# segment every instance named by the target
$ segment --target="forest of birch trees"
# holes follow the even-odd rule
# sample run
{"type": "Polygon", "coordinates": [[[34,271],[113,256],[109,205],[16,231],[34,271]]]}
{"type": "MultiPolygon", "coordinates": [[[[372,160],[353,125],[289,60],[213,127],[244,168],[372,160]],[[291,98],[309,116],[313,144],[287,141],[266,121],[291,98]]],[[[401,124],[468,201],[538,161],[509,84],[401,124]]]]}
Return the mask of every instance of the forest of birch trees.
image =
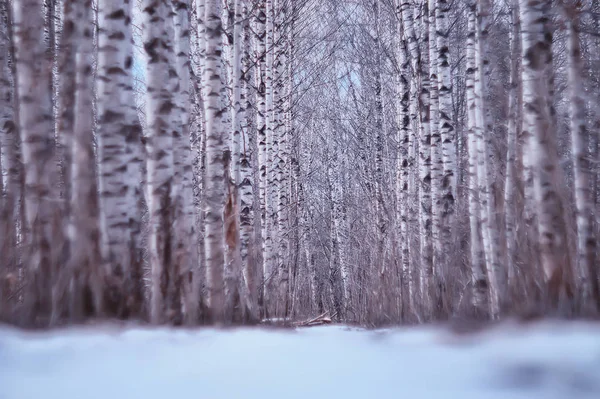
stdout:
{"type": "Polygon", "coordinates": [[[600,2],[593,0],[0,0],[0,321],[34,328],[110,319],[177,325],[258,323],[264,320],[303,320],[326,314],[333,320],[369,326],[440,321],[458,318],[490,320],[516,316],[596,317],[600,312],[600,95],[600,2]]]}

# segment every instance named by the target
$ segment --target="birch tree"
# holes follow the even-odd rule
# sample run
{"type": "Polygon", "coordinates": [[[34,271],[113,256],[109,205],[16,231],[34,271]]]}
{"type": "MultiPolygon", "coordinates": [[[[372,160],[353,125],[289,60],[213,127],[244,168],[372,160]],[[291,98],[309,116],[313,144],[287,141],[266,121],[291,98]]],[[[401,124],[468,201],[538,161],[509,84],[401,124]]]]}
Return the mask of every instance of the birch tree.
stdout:
{"type": "Polygon", "coordinates": [[[274,91],[275,33],[275,0],[266,0],[265,9],[266,18],[265,47],[266,56],[265,73],[265,129],[266,147],[264,171],[266,180],[265,187],[265,229],[263,259],[263,270],[265,282],[264,288],[265,292],[265,308],[268,312],[273,306],[273,294],[277,260],[274,248],[277,242],[276,207],[277,186],[276,181],[277,177],[277,139],[275,135],[274,106],[274,91]]]}
{"type": "Polygon", "coordinates": [[[598,281],[593,270],[596,265],[596,241],[593,231],[593,210],[592,196],[590,191],[591,169],[588,150],[589,146],[589,135],[585,116],[586,102],[584,97],[585,89],[583,83],[583,62],[581,53],[580,34],[580,20],[581,4],[576,1],[565,4],[568,28],[568,49],[569,69],[568,73],[570,96],[570,115],[571,147],[574,169],[575,201],[577,233],[577,255],[578,277],[577,286],[580,292],[582,306],[589,306],[591,311],[597,311],[600,299],[598,288],[598,281]]]}
{"type": "Polygon", "coordinates": [[[18,0],[13,2],[17,89],[19,112],[19,127],[24,168],[25,188],[24,196],[26,219],[26,232],[31,252],[27,260],[28,272],[27,318],[34,321],[38,317],[46,317],[50,314],[51,294],[51,284],[56,264],[55,253],[58,235],[53,219],[55,212],[56,196],[54,190],[57,174],[54,161],[54,143],[53,139],[51,94],[49,90],[51,77],[46,58],[43,37],[44,23],[41,0],[18,0]]]}
{"type": "Polygon", "coordinates": [[[492,5],[490,0],[480,0],[477,7],[478,17],[476,55],[475,93],[476,97],[476,115],[478,138],[478,174],[480,198],[481,205],[480,210],[482,234],[489,288],[491,317],[497,318],[501,309],[502,293],[501,281],[504,270],[501,269],[499,231],[495,215],[496,209],[495,198],[492,192],[491,171],[490,160],[493,130],[488,104],[488,85],[491,65],[489,58],[489,32],[492,15],[492,5]]]}
{"type": "Polygon", "coordinates": [[[147,0],[144,4],[144,47],[148,56],[147,76],[148,96],[146,103],[146,114],[148,129],[147,151],[148,155],[147,164],[147,191],[150,225],[150,263],[152,279],[150,318],[154,323],[162,323],[167,318],[180,319],[180,265],[174,262],[171,244],[174,235],[172,230],[173,216],[173,201],[174,167],[173,163],[174,135],[178,127],[181,129],[181,110],[177,108],[173,97],[181,95],[178,75],[174,63],[175,59],[170,2],[147,0]]]}
{"type": "Polygon", "coordinates": [[[73,138],[70,150],[72,186],[70,202],[71,216],[71,223],[69,231],[70,246],[69,273],[70,277],[69,292],[69,312],[71,320],[79,320],[83,318],[102,314],[103,280],[104,274],[101,269],[102,261],[99,236],[99,203],[96,180],[96,161],[93,146],[93,27],[91,0],[76,1],[75,7],[74,20],[82,24],[73,26],[77,31],[75,36],[78,44],[75,57],[76,65],[73,138]]]}
{"type": "Polygon", "coordinates": [[[505,179],[504,198],[506,241],[507,252],[506,256],[507,264],[507,288],[514,288],[516,284],[517,234],[517,199],[518,170],[517,165],[517,142],[521,127],[521,85],[519,77],[520,68],[519,45],[521,31],[520,26],[519,5],[517,0],[512,0],[510,5],[512,26],[510,38],[510,49],[511,53],[510,74],[509,109],[507,140],[506,175],[505,179]]]}
{"type": "MultiPolygon", "coordinates": [[[[453,241],[454,217],[456,205],[455,203],[457,194],[456,189],[456,134],[453,124],[453,110],[452,97],[453,87],[452,76],[449,54],[450,44],[449,40],[450,18],[450,12],[454,2],[443,0],[437,0],[435,12],[435,27],[436,37],[429,39],[437,41],[437,82],[431,85],[437,84],[439,95],[439,118],[437,122],[441,138],[442,154],[442,174],[440,184],[440,209],[442,221],[441,234],[442,246],[447,254],[451,253],[449,249],[453,247],[453,241]]],[[[445,287],[445,282],[440,283],[445,287]]],[[[432,57],[432,64],[435,62],[432,57]]],[[[451,266],[447,263],[446,267],[451,266]]]]}
{"type": "Polygon", "coordinates": [[[240,204],[240,258],[243,282],[246,288],[248,297],[249,317],[256,318],[255,299],[256,286],[258,279],[256,265],[256,249],[254,235],[256,221],[255,216],[253,159],[254,151],[253,145],[256,139],[256,126],[250,114],[255,104],[251,87],[253,74],[256,74],[251,56],[251,43],[252,36],[248,4],[239,1],[236,6],[241,8],[240,21],[240,36],[236,36],[241,42],[242,61],[240,77],[242,81],[240,100],[243,112],[240,116],[242,120],[241,133],[241,142],[239,162],[239,168],[240,174],[239,178],[240,204]]]}
{"type": "MultiPolygon", "coordinates": [[[[402,288],[403,303],[409,308],[403,313],[414,312],[414,290],[410,265],[410,244],[408,227],[409,195],[410,172],[408,144],[411,133],[410,108],[410,92],[411,88],[410,63],[406,39],[402,36],[403,27],[399,1],[396,3],[396,11],[398,23],[397,28],[400,35],[398,42],[398,62],[400,69],[398,81],[398,139],[397,185],[398,217],[400,221],[400,229],[402,273],[402,288]]],[[[429,226],[421,224],[421,218],[419,218],[420,242],[420,251],[423,265],[431,264],[431,242],[423,230],[429,226]]]]}
{"type": "Polygon", "coordinates": [[[5,224],[3,236],[3,253],[7,254],[3,265],[6,273],[16,272],[18,258],[16,247],[18,240],[18,228],[23,228],[21,221],[22,214],[21,209],[22,178],[19,139],[18,120],[15,86],[16,77],[13,73],[14,62],[13,43],[11,10],[8,0],[2,0],[0,4],[0,72],[0,124],[0,152],[2,176],[4,193],[2,203],[1,214],[5,224]]]}
{"type": "Polygon", "coordinates": [[[261,306],[264,306],[266,291],[266,281],[270,274],[267,268],[267,245],[269,230],[267,223],[267,123],[266,87],[267,85],[266,78],[266,54],[267,50],[266,39],[266,21],[267,17],[265,0],[258,0],[256,10],[255,25],[255,54],[254,58],[257,66],[255,75],[257,88],[256,95],[257,111],[256,118],[258,149],[258,159],[259,177],[258,181],[260,218],[261,224],[261,256],[263,280],[261,283],[261,297],[259,301],[261,306]]]}
{"type": "Polygon", "coordinates": [[[476,90],[475,85],[475,76],[477,69],[476,49],[477,27],[476,4],[472,3],[469,8],[468,15],[467,60],[467,75],[466,79],[468,118],[468,138],[469,192],[468,196],[469,206],[470,236],[470,258],[472,293],[472,305],[475,311],[484,316],[489,310],[487,306],[488,290],[484,252],[481,235],[482,230],[479,207],[481,206],[479,200],[479,172],[478,127],[476,90]]]}
{"type": "Polygon", "coordinates": [[[171,3],[173,8],[174,38],[173,46],[176,58],[176,68],[178,79],[179,91],[175,92],[174,101],[176,108],[174,112],[178,115],[174,118],[173,143],[173,165],[174,169],[172,193],[175,209],[173,228],[174,233],[173,254],[173,263],[179,267],[179,274],[186,291],[182,293],[186,299],[184,303],[186,317],[190,323],[198,318],[198,303],[195,293],[196,288],[189,285],[197,283],[199,262],[197,242],[198,238],[195,224],[196,216],[193,200],[193,178],[192,157],[190,143],[190,30],[189,0],[175,0],[171,3]],[[191,280],[186,281],[185,276],[191,276],[191,280]]]}
{"type": "Polygon", "coordinates": [[[206,129],[206,170],[205,193],[206,202],[205,207],[205,249],[207,298],[206,302],[210,312],[210,317],[216,321],[223,321],[224,315],[224,248],[223,225],[223,210],[225,199],[225,181],[224,170],[226,163],[224,156],[224,131],[221,122],[221,73],[220,60],[222,45],[222,38],[221,5],[219,0],[206,0],[205,7],[206,50],[205,67],[206,96],[205,101],[206,129]]]}
{"type": "MultiPolygon", "coordinates": [[[[431,171],[432,166],[431,151],[431,137],[429,125],[421,122],[419,117],[420,109],[419,95],[422,91],[422,82],[423,76],[427,77],[427,73],[423,71],[423,64],[414,25],[414,11],[410,2],[402,1],[400,5],[400,11],[402,18],[403,28],[411,61],[412,77],[411,81],[410,110],[412,125],[412,130],[408,140],[409,154],[411,160],[410,152],[414,152],[414,132],[418,132],[418,145],[419,156],[417,168],[419,185],[418,190],[410,190],[418,193],[419,205],[419,235],[421,239],[421,261],[425,262],[421,267],[432,271],[433,265],[433,248],[430,256],[427,250],[431,247],[428,241],[437,242],[433,232],[437,227],[433,227],[437,222],[433,220],[432,210],[431,171]]],[[[422,301],[424,292],[429,292],[429,280],[425,279],[419,283],[420,297],[422,301]]],[[[414,163],[409,160],[409,165],[414,167],[414,163]]]]}
{"type": "Polygon", "coordinates": [[[97,97],[99,186],[101,223],[100,227],[103,257],[107,260],[111,277],[108,282],[107,311],[117,315],[124,315],[129,313],[127,302],[132,302],[135,308],[140,306],[141,294],[139,265],[136,258],[139,229],[135,227],[140,224],[135,195],[139,193],[139,174],[133,173],[140,161],[138,151],[133,151],[140,143],[141,128],[138,121],[134,102],[131,71],[133,60],[133,54],[131,26],[131,3],[118,0],[98,0],[98,48],[96,93],[97,97]]]}
{"type": "Polygon", "coordinates": [[[540,256],[547,290],[552,306],[557,306],[567,293],[568,276],[565,272],[570,268],[563,200],[557,189],[561,184],[559,178],[555,128],[553,122],[554,109],[551,103],[551,81],[548,77],[552,75],[552,32],[550,24],[551,1],[547,0],[536,2],[520,0],[520,14],[523,28],[522,33],[522,46],[523,68],[522,72],[524,109],[523,116],[523,128],[531,137],[529,157],[533,166],[535,208],[537,212],[537,222],[540,256]]]}

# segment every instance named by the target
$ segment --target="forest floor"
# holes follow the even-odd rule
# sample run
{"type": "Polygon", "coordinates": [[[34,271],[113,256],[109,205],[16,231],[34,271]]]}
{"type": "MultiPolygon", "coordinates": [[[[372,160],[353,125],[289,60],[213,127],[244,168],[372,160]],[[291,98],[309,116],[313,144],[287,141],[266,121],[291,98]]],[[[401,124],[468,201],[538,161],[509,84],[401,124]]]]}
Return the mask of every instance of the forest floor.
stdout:
{"type": "Polygon", "coordinates": [[[539,322],[521,325],[507,323],[474,333],[460,334],[438,327],[418,327],[372,330],[333,325],[298,329],[254,328],[178,330],[107,325],[40,332],[25,332],[5,327],[0,327],[0,399],[89,399],[152,398],[237,399],[338,398],[481,399],[488,398],[509,399],[600,398],[600,325],[582,323],[539,322]]]}

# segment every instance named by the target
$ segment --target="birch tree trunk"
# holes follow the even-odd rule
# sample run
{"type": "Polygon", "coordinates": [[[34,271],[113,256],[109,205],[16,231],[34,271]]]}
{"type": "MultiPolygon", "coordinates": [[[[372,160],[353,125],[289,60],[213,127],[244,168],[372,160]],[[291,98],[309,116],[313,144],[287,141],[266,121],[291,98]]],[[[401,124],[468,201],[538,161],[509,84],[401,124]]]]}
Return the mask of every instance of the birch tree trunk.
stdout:
{"type": "Polygon", "coordinates": [[[276,67],[277,87],[275,118],[275,123],[278,145],[277,168],[277,181],[278,185],[277,200],[278,250],[279,255],[278,260],[279,310],[278,314],[285,317],[289,313],[290,297],[290,260],[289,191],[289,153],[288,142],[289,126],[287,122],[289,114],[287,103],[288,94],[286,90],[288,81],[287,76],[289,64],[289,58],[293,37],[293,32],[290,28],[291,24],[289,14],[288,4],[281,1],[278,5],[277,25],[279,32],[277,39],[278,45],[278,53],[276,67]]]}
{"type": "Polygon", "coordinates": [[[475,75],[477,70],[476,49],[477,26],[476,7],[474,3],[469,8],[468,19],[467,54],[467,75],[466,79],[467,107],[468,145],[469,167],[469,199],[470,241],[470,257],[472,292],[472,305],[477,315],[484,316],[490,311],[487,305],[488,287],[483,246],[482,245],[479,195],[479,178],[478,139],[477,98],[475,84],[475,75]]]}
{"type": "Polygon", "coordinates": [[[179,116],[175,121],[173,142],[174,148],[174,184],[172,192],[175,209],[175,217],[173,225],[174,238],[173,253],[173,264],[178,265],[180,276],[174,276],[177,280],[182,279],[182,283],[186,320],[190,323],[198,319],[198,302],[194,293],[196,288],[191,286],[197,278],[199,271],[199,262],[197,242],[198,238],[195,225],[196,217],[193,200],[193,179],[192,158],[190,142],[190,29],[189,0],[174,0],[172,4],[174,15],[174,48],[176,59],[176,70],[179,77],[179,90],[174,98],[176,109],[179,116]],[[185,279],[184,276],[192,276],[192,278],[185,279]]]}
{"type": "MultiPolygon", "coordinates": [[[[450,43],[449,39],[450,31],[450,13],[454,3],[446,0],[436,0],[435,19],[435,25],[436,37],[429,40],[437,40],[437,70],[438,78],[436,83],[439,93],[439,118],[438,123],[442,146],[442,174],[439,185],[441,191],[439,195],[441,218],[441,246],[449,257],[455,252],[451,250],[455,245],[455,239],[453,235],[455,226],[455,213],[457,193],[456,182],[456,170],[457,166],[456,149],[456,134],[453,121],[453,105],[452,101],[453,85],[450,61],[450,43]]],[[[447,262],[439,266],[447,268],[438,272],[439,291],[444,291],[446,286],[445,276],[450,273],[448,267],[454,265],[447,262]]],[[[440,292],[444,305],[446,298],[445,292],[440,292]]]]}
{"type": "Polygon", "coordinates": [[[242,57],[241,74],[242,84],[240,100],[243,108],[241,134],[241,144],[239,162],[240,178],[239,182],[240,200],[240,257],[243,281],[248,297],[248,316],[252,321],[258,317],[256,306],[256,285],[259,281],[256,268],[256,260],[254,232],[255,228],[253,155],[253,148],[256,132],[256,127],[250,114],[252,109],[256,105],[250,89],[253,73],[256,74],[251,57],[251,27],[248,20],[249,16],[248,4],[240,1],[241,13],[240,17],[242,57]]]}
{"type": "MultiPolygon", "coordinates": [[[[402,268],[402,284],[401,291],[403,306],[403,317],[407,318],[408,314],[414,313],[414,296],[412,278],[410,267],[410,244],[408,226],[408,202],[411,201],[409,190],[410,169],[408,156],[409,150],[409,139],[411,127],[410,114],[410,63],[406,40],[402,37],[403,29],[399,2],[396,3],[396,10],[398,25],[397,29],[401,37],[398,41],[399,45],[398,52],[398,63],[400,67],[398,90],[398,144],[397,183],[398,219],[400,223],[401,256],[402,268]]],[[[420,245],[420,252],[423,265],[431,264],[431,241],[427,239],[427,235],[420,229],[431,226],[421,226],[419,217],[420,245]]]]}
{"type": "Polygon", "coordinates": [[[376,258],[380,272],[383,276],[386,272],[385,251],[385,239],[387,227],[386,222],[386,214],[384,204],[383,193],[384,163],[383,165],[384,139],[384,128],[383,121],[384,115],[382,94],[381,49],[381,41],[379,29],[380,13],[380,9],[379,0],[373,0],[374,25],[372,28],[372,35],[374,38],[375,57],[374,64],[374,79],[375,109],[374,113],[375,143],[375,194],[377,221],[376,230],[377,249],[376,258]]]}
{"type": "Polygon", "coordinates": [[[422,34],[427,54],[423,53],[422,63],[429,64],[429,79],[423,79],[423,85],[428,84],[429,99],[422,95],[421,104],[429,103],[429,114],[426,119],[422,118],[421,123],[429,125],[431,166],[430,170],[431,178],[432,217],[433,221],[432,228],[434,255],[432,264],[422,268],[421,283],[423,287],[429,286],[429,290],[422,294],[431,297],[431,311],[436,312],[440,293],[437,290],[441,270],[449,255],[449,246],[444,242],[443,231],[442,183],[444,168],[442,154],[442,138],[440,128],[440,109],[438,85],[438,74],[436,30],[436,0],[429,0],[427,5],[423,7],[425,16],[422,34]]]}
{"type": "Polygon", "coordinates": [[[266,0],[258,0],[255,22],[256,26],[255,31],[255,41],[256,45],[255,54],[257,69],[255,76],[257,89],[256,96],[257,109],[256,118],[258,149],[258,162],[259,174],[258,178],[260,219],[261,223],[261,256],[263,281],[261,283],[259,298],[259,303],[264,313],[265,309],[266,284],[269,274],[267,268],[267,244],[269,232],[269,227],[267,223],[267,122],[266,89],[267,85],[266,78],[266,18],[266,0]]]}
{"type": "Polygon", "coordinates": [[[0,130],[1,166],[2,176],[7,176],[3,182],[4,195],[0,217],[2,217],[5,224],[3,234],[3,242],[0,249],[5,256],[3,263],[4,272],[13,273],[17,271],[18,256],[17,249],[18,229],[25,226],[19,226],[21,218],[22,175],[19,142],[19,135],[15,88],[16,78],[13,73],[14,59],[10,59],[12,52],[12,33],[10,27],[12,23],[10,5],[8,0],[0,0],[0,7],[0,130]]]}
{"type": "Polygon", "coordinates": [[[577,235],[577,253],[578,277],[577,286],[583,310],[595,313],[599,310],[600,300],[598,289],[598,283],[593,269],[596,267],[596,242],[593,230],[593,204],[591,188],[591,174],[592,166],[589,161],[590,157],[588,150],[589,137],[586,120],[586,101],[584,97],[585,89],[583,82],[583,64],[580,41],[580,4],[573,3],[566,5],[568,28],[568,48],[569,70],[568,74],[570,95],[570,120],[571,140],[574,176],[577,235]]]}
{"type": "Polygon", "coordinates": [[[56,180],[56,173],[54,159],[54,140],[53,136],[51,94],[49,90],[51,77],[45,55],[43,36],[44,23],[41,0],[15,0],[13,4],[14,13],[18,103],[19,107],[19,125],[21,137],[25,180],[25,190],[24,194],[28,242],[31,252],[27,261],[28,273],[28,292],[25,305],[28,313],[25,317],[30,321],[36,322],[36,317],[49,317],[51,300],[50,283],[54,277],[52,272],[55,265],[53,250],[58,246],[56,226],[52,226],[56,208],[56,198],[53,187],[56,180]]]}
{"type": "Polygon", "coordinates": [[[551,82],[548,77],[552,75],[552,34],[550,24],[551,0],[534,1],[520,0],[520,12],[523,29],[522,44],[523,69],[522,73],[524,112],[523,129],[531,137],[530,154],[525,155],[532,158],[529,164],[533,165],[534,191],[534,206],[537,211],[537,221],[541,261],[548,295],[552,306],[557,307],[567,293],[568,277],[565,272],[569,270],[570,257],[568,249],[563,200],[558,191],[562,184],[559,180],[558,161],[554,120],[554,112],[551,102],[551,82]]]}
{"type": "MultiPolygon", "coordinates": [[[[338,152],[334,147],[333,140],[331,137],[327,144],[330,155],[327,166],[327,173],[326,177],[329,193],[331,197],[330,206],[330,239],[331,253],[329,263],[329,278],[331,293],[331,299],[335,316],[338,319],[343,319],[344,315],[343,289],[344,289],[341,277],[340,258],[340,237],[339,224],[341,217],[341,192],[337,175],[334,169],[339,165],[338,152]]],[[[336,132],[335,123],[331,123],[331,133],[335,138],[336,132]]]]}
{"type": "Polygon", "coordinates": [[[277,243],[276,224],[276,202],[275,198],[277,194],[276,174],[277,160],[277,144],[274,126],[274,84],[275,30],[274,18],[275,12],[274,0],[266,0],[266,31],[265,40],[266,44],[265,89],[266,102],[265,115],[266,137],[266,149],[264,169],[266,179],[265,190],[265,207],[266,211],[263,260],[264,264],[263,268],[265,281],[265,309],[267,313],[271,310],[273,303],[274,277],[275,277],[277,260],[273,245],[277,243]]]}
{"type": "MultiPolygon", "coordinates": [[[[58,161],[61,169],[62,196],[67,199],[64,201],[65,213],[69,214],[71,191],[71,144],[73,140],[74,107],[75,103],[76,58],[77,42],[78,38],[76,37],[77,23],[75,11],[78,5],[76,0],[64,0],[63,5],[62,27],[57,64],[58,73],[56,75],[58,89],[57,102],[57,129],[59,157],[58,161]]],[[[51,53],[50,60],[53,57],[51,53]]]]}
{"type": "Polygon", "coordinates": [[[133,173],[141,161],[139,151],[141,132],[134,101],[131,70],[133,62],[133,52],[131,26],[131,4],[118,0],[98,0],[98,51],[96,88],[98,125],[98,155],[102,253],[110,268],[106,301],[107,310],[110,314],[124,317],[141,306],[141,275],[136,246],[139,242],[139,216],[136,196],[139,192],[140,173],[133,173]]]}
{"type": "Polygon", "coordinates": [[[76,1],[75,23],[74,28],[78,31],[75,37],[78,44],[76,55],[76,69],[73,136],[69,157],[72,161],[70,176],[72,177],[71,204],[71,224],[69,232],[70,244],[70,285],[69,312],[71,322],[102,314],[103,277],[99,235],[99,201],[96,180],[96,163],[93,145],[93,37],[92,0],[76,1]]]}
{"type": "Polygon", "coordinates": [[[241,247],[241,217],[240,188],[241,184],[242,130],[242,123],[245,118],[245,105],[242,101],[242,89],[243,81],[242,77],[244,65],[242,55],[243,37],[242,33],[243,29],[242,5],[240,0],[236,0],[234,4],[234,17],[230,29],[232,33],[231,66],[232,98],[231,116],[232,124],[232,160],[231,164],[233,185],[226,207],[225,217],[226,229],[226,241],[228,248],[228,253],[225,259],[231,272],[229,279],[226,283],[227,289],[226,293],[228,304],[227,309],[233,309],[233,303],[234,291],[238,292],[241,302],[241,306],[246,308],[250,306],[247,287],[242,276],[241,247]]]}
{"type": "Polygon", "coordinates": [[[519,42],[521,33],[518,0],[512,0],[510,5],[511,9],[511,22],[512,28],[510,38],[511,55],[510,74],[509,108],[507,142],[507,153],[505,187],[505,197],[504,204],[507,253],[506,252],[507,278],[507,287],[512,295],[517,283],[516,279],[517,237],[517,198],[517,140],[522,127],[521,118],[521,83],[519,78],[520,64],[519,42]]]}
{"type": "MultiPolygon", "coordinates": [[[[412,76],[410,90],[410,101],[409,110],[412,129],[409,134],[408,143],[408,166],[414,168],[413,156],[414,152],[414,141],[418,131],[419,151],[419,156],[417,168],[418,172],[418,187],[411,187],[409,178],[409,194],[418,192],[418,200],[419,230],[421,253],[422,269],[433,269],[433,248],[432,244],[434,242],[432,223],[431,170],[431,138],[429,126],[421,123],[419,119],[419,94],[422,90],[421,85],[422,76],[428,76],[422,72],[422,61],[414,26],[413,9],[410,1],[400,0],[400,12],[402,19],[403,29],[411,62],[412,76]]],[[[423,299],[422,292],[429,292],[429,287],[419,284],[419,297],[423,299]]],[[[410,284],[414,281],[409,277],[409,292],[414,292],[410,284]]],[[[427,310],[422,311],[428,315],[427,310]]],[[[412,274],[412,269],[408,274],[412,274]]]]}
{"type": "Polygon", "coordinates": [[[195,190],[198,194],[197,203],[198,220],[197,224],[198,228],[198,252],[199,264],[198,273],[193,278],[192,299],[195,303],[199,303],[203,302],[206,296],[205,285],[206,270],[205,229],[205,220],[206,214],[205,210],[206,152],[206,106],[207,90],[205,69],[206,63],[206,28],[205,21],[206,17],[205,0],[196,0],[196,39],[193,43],[196,45],[197,67],[197,75],[195,81],[195,88],[199,117],[198,125],[194,132],[197,138],[193,147],[193,151],[197,158],[197,164],[194,170],[194,176],[195,190]]]}
{"type": "Polygon", "coordinates": [[[492,16],[492,6],[490,0],[479,0],[478,5],[478,19],[476,54],[477,63],[475,79],[475,87],[477,106],[476,111],[478,134],[478,171],[480,200],[481,204],[480,209],[483,244],[484,248],[490,295],[490,309],[492,318],[498,318],[500,313],[503,299],[503,271],[500,262],[500,251],[501,247],[495,213],[496,209],[494,196],[492,192],[490,165],[493,128],[486,99],[491,65],[489,59],[489,32],[492,16]]]}
{"type": "Polygon", "coordinates": [[[172,250],[173,236],[172,225],[174,216],[172,191],[174,182],[173,154],[174,150],[174,131],[180,127],[181,110],[177,109],[174,100],[179,94],[179,78],[174,64],[175,56],[173,45],[173,27],[171,23],[171,1],[165,2],[159,0],[146,0],[144,4],[144,47],[148,57],[147,76],[148,96],[146,100],[146,116],[148,128],[147,151],[147,180],[149,219],[149,250],[152,284],[150,311],[150,320],[157,325],[168,320],[177,324],[181,322],[180,287],[180,274],[179,265],[173,262],[174,258],[172,250]]]}
{"type": "Polygon", "coordinates": [[[210,312],[209,317],[214,321],[224,321],[224,256],[223,215],[225,188],[225,178],[224,171],[227,165],[224,155],[224,132],[221,120],[221,64],[222,38],[221,5],[219,0],[206,0],[205,6],[206,46],[205,71],[206,93],[205,104],[206,126],[206,170],[205,193],[206,202],[205,235],[207,298],[206,303],[210,312]]]}

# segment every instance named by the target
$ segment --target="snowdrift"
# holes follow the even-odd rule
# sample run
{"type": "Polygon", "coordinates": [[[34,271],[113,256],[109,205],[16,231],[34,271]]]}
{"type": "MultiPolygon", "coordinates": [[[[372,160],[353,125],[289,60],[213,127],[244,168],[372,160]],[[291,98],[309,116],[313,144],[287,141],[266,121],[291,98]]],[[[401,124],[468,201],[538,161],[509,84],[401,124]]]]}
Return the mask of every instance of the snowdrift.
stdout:
{"type": "Polygon", "coordinates": [[[0,399],[117,399],[121,398],[174,399],[357,398],[460,399],[507,398],[600,398],[600,327],[592,324],[547,322],[528,326],[506,325],[474,334],[459,335],[443,329],[422,327],[370,331],[340,326],[328,326],[288,330],[259,328],[179,330],[108,326],[33,333],[6,328],[0,329],[0,399]]]}

